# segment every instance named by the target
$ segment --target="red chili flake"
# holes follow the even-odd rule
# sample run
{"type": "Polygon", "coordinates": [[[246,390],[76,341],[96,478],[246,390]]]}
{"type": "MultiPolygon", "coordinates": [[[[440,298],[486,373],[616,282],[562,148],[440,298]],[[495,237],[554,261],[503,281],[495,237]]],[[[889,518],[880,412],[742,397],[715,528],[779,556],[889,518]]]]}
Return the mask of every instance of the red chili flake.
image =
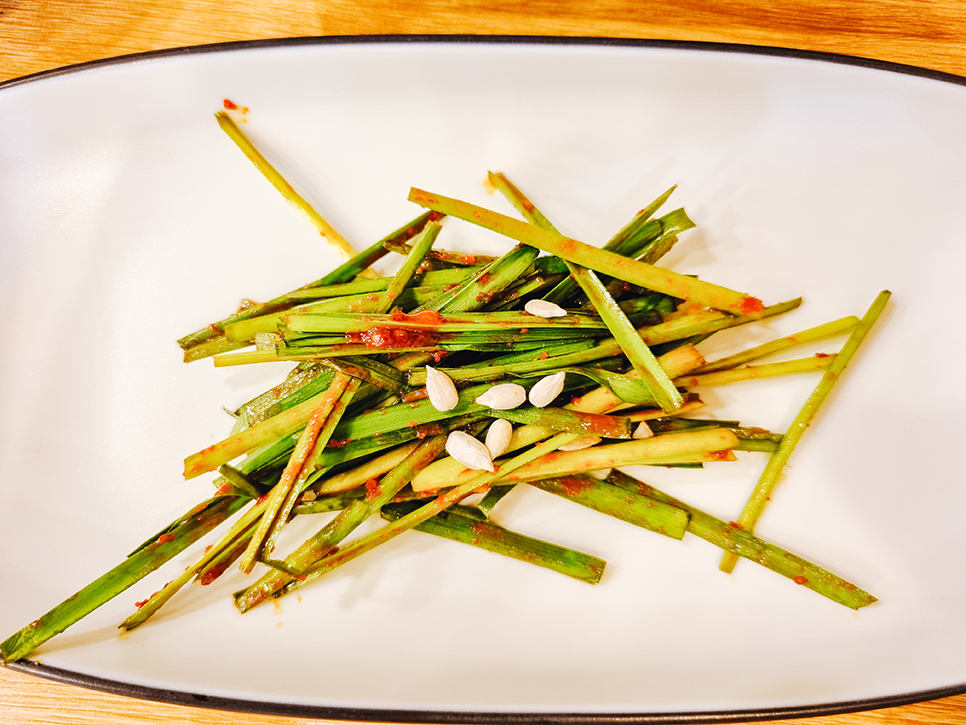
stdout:
{"type": "Polygon", "coordinates": [[[539,357],[539,359],[544,360],[548,358],[549,357],[549,353],[545,351],[544,350],[539,357]]]}
{"type": "Polygon", "coordinates": [[[140,609],[141,608],[147,604],[149,600],[149,598],[136,602],[135,604],[136,608],[140,609]]]}
{"type": "Polygon", "coordinates": [[[798,584],[799,585],[803,585],[807,584],[809,580],[806,577],[802,576],[797,576],[793,578],[794,583],[798,584]]]}
{"type": "Polygon", "coordinates": [[[365,485],[366,491],[366,497],[367,501],[371,501],[375,499],[375,498],[378,493],[378,488],[379,480],[373,478],[366,481],[365,485]]]}
{"type": "Polygon", "coordinates": [[[593,485],[593,483],[582,479],[572,478],[569,477],[562,479],[561,484],[564,491],[568,496],[576,496],[581,494],[593,485]]]}
{"type": "Polygon", "coordinates": [[[828,358],[829,354],[821,352],[815,354],[816,359],[817,358],[828,358]]]}
{"type": "Polygon", "coordinates": [[[231,489],[231,485],[229,483],[225,483],[216,491],[216,495],[224,495],[228,494],[231,489]]]}
{"type": "Polygon", "coordinates": [[[745,527],[741,524],[735,521],[728,521],[728,526],[732,528],[740,530],[744,530],[745,527]]]}
{"type": "Polygon", "coordinates": [[[234,102],[229,99],[224,99],[223,103],[225,110],[236,110],[238,107],[234,102]]]}
{"type": "Polygon", "coordinates": [[[175,540],[176,537],[171,533],[164,533],[158,537],[157,542],[159,544],[165,544],[175,540]]]}
{"type": "Polygon", "coordinates": [[[764,309],[764,305],[760,299],[750,296],[746,296],[739,302],[739,309],[742,314],[748,315],[760,312],[764,309]]]}

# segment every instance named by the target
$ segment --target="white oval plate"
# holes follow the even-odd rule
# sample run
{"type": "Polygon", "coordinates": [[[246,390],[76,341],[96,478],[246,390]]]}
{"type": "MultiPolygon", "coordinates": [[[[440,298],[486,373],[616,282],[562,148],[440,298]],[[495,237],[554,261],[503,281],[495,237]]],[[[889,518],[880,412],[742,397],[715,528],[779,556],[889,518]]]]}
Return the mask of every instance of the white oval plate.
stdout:
{"type": "MultiPolygon", "coordinates": [[[[319,277],[337,262],[310,227],[274,192],[218,128],[212,116],[226,97],[249,108],[247,131],[292,182],[360,249],[420,212],[405,200],[411,185],[507,210],[482,184],[487,169],[508,173],[565,233],[599,245],[658,193],[678,183],[668,209],[684,205],[700,228],[687,234],[667,264],[774,302],[803,294],[806,304],[792,315],[714,342],[708,356],[865,309],[883,287],[895,294],[889,311],[796,454],[757,532],[837,572],[881,599],[857,614],[744,561],[732,577],[716,570],[720,552],[698,539],[670,542],[531,490],[519,491],[497,511],[508,526],[604,557],[609,569],[597,587],[413,532],[281,603],[239,616],[230,602],[243,577],[235,571],[208,589],[192,588],[147,626],[121,638],[115,626],[192,556],[149,578],[39,650],[29,671],[137,695],[255,711],[406,720],[681,719],[700,713],[727,718],[805,714],[871,707],[963,691],[966,680],[966,550],[961,539],[966,493],[962,450],[966,388],[956,380],[963,352],[962,271],[966,266],[966,89],[956,80],[778,54],[651,43],[369,41],[233,46],[146,56],[8,84],[0,90],[0,505],[0,635],[9,635],[120,561],[131,548],[211,492],[209,481],[182,481],[182,458],[226,435],[231,424],[221,410],[274,383],[284,370],[182,365],[175,338],[227,313],[243,297],[263,299],[319,277]]],[[[761,456],[700,471],[644,471],[644,478],[725,519],[736,517],[762,465],[761,456]]],[[[705,391],[714,413],[783,431],[817,379],[806,377],[705,391]]],[[[452,221],[439,245],[481,252],[508,248],[505,240],[452,221]]]]}

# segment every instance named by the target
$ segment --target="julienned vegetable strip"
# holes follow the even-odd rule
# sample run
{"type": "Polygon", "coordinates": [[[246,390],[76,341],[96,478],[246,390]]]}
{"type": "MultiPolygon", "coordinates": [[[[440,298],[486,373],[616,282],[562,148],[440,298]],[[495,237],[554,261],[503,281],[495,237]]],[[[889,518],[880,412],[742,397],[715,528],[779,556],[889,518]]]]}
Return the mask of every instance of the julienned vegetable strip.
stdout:
{"type": "Polygon", "coordinates": [[[356,254],[349,243],[292,187],[251,142],[227,113],[221,111],[215,114],[219,125],[266,178],[282,195],[285,199],[309,220],[314,225],[321,235],[342,253],[347,260],[356,254]]]}
{"type": "MultiPolygon", "coordinates": [[[[797,415],[783,438],[778,450],[771,456],[745,507],[737,520],[737,524],[746,531],[752,532],[767,503],[785,465],[808,426],[864,340],[884,309],[891,295],[890,291],[882,291],[853,331],[797,415]]],[[[719,566],[722,571],[731,572],[737,562],[738,556],[726,552],[719,566]]]]}
{"type": "Polygon", "coordinates": [[[754,315],[762,310],[763,304],[757,298],[710,283],[635,260],[544,230],[522,221],[455,199],[413,188],[410,192],[409,200],[435,211],[473,223],[571,262],[639,286],[738,315],[754,315]]]}

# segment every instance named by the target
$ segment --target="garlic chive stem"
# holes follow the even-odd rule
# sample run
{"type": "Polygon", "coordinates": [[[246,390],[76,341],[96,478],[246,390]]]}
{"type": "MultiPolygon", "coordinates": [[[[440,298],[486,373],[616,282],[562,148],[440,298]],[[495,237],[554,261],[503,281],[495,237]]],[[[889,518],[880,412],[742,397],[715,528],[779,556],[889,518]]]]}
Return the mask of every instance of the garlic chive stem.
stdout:
{"type": "Polygon", "coordinates": [[[128,557],[118,565],[28,625],[0,643],[0,654],[4,663],[14,662],[27,656],[39,646],[126,590],[192,545],[242,508],[251,499],[239,496],[217,496],[193,508],[189,515],[181,518],[163,534],[128,557]]]}
{"type": "Polygon", "coordinates": [[[852,329],[859,323],[859,318],[852,316],[848,316],[760,345],[756,346],[706,364],[694,372],[698,375],[736,367],[785,350],[803,343],[810,342],[843,333],[852,329]]]}
{"type": "MultiPolygon", "coordinates": [[[[476,547],[549,569],[584,582],[593,584],[598,583],[603,573],[606,562],[596,557],[520,534],[489,522],[469,517],[457,512],[455,507],[412,527],[416,530],[476,547]]],[[[391,521],[405,513],[393,505],[382,510],[383,517],[391,521]]]]}
{"type": "Polygon", "coordinates": [[[651,265],[541,229],[531,224],[458,200],[427,192],[413,187],[408,199],[427,208],[478,225],[527,245],[555,255],[567,261],[642,287],[717,309],[740,315],[753,315],[761,311],[762,303],[757,298],[685,275],[651,265]]]}
{"type": "Polygon", "coordinates": [[[605,325],[596,315],[572,314],[559,318],[540,318],[521,311],[501,312],[470,312],[445,314],[433,319],[424,319],[417,315],[399,319],[387,314],[345,313],[323,314],[298,314],[283,318],[286,330],[304,333],[331,333],[364,332],[377,326],[382,327],[409,330],[425,330],[439,332],[510,331],[548,329],[605,329],[605,325]]]}
{"type": "Polygon", "coordinates": [[[385,313],[391,309],[417,272],[427,254],[431,249],[442,228],[438,222],[431,222],[426,227],[415,239],[410,252],[386,289],[374,304],[370,305],[373,311],[385,313]]]}
{"type": "Polygon", "coordinates": [[[433,212],[426,212],[383,239],[377,242],[320,279],[267,302],[248,306],[224,319],[206,326],[178,340],[178,344],[186,351],[186,362],[204,356],[196,354],[192,357],[187,353],[203,343],[217,340],[225,331],[228,325],[290,309],[301,301],[297,293],[349,282],[371,266],[376,261],[387,254],[385,243],[389,240],[410,238],[421,231],[428,222],[439,217],[433,212]]]}
{"type": "Polygon", "coordinates": [[[204,552],[200,559],[190,566],[175,579],[169,582],[160,590],[156,592],[119,626],[123,629],[129,631],[141,625],[214,560],[226,551],[240,537],[252,534],[251,530],[265,510],[264,502],[257,502],[241,515],[219,542],[204,552]]]}
{"type": "Polygon", "coordinates": [[[671,505],[618,487],[587,475],[576,475],[561,478],[550,477],[529,481],[530,486],[581,505],[590,509],[677,540],[682,539],[687,530],[689,517],[687,512],[671,505]]]}
{"type": "Polygon", "coordinates": [[[290,492],[294,487],[305,462],[316,443],[317,438],[329,416],[349,382],[350,378],[342,373],[337,373],[321,401],[317,403],[309,416],[302,434],[280,480],[273,488],[267,503],[266,510],[250,543],[240,560],[239,567],[244,573],[250,573],[262,555],[264,545],[276,523],[290,492]]]}
{"type": "Polygon", "coordinates": [[[726,551],[754,562],[830,599],[855,610],[876,602],[876,598],[842,578],[802,558],[708,514],[622,472],[614,470],[607,481],[627,490],[655,499],[684,510],[689,514],[688,532],[726,551]]]}
{"type": "Polygon", "coordinates": [[[750,366],[744,366],[706,373],[696,372],[674,379],[675,384],[684,387],[720,385],[749,380],[780,376],[784,375],[825,370],[833,364],[836,358],[835,354],[825,355],[766,364],[750,366]]]}
{"type": "MultiPolygon", "coordinates": [[[[745,531],[752,532],[766,505],[786,463],[816,414],[886,306],[891,295],[890,291],[882,291],[876,298],[858,325],[854,328],[833,362],[828,368],[784,435],[778,449],[770,458],[753,492],[737,520],[737,524],[745,531]]],[[[719,566],[722,571],[731,572],[737,562],[738,556],[726,552],[719,566]]]]}
{"type": "Polygon", "coordinates": [[[220,111],[215,114],[218,122],[223,130],[273,186],[280,192],[285,199],[313,224],[322,236],[348,260],[356,254],[353,248],[291,185],[258,150],[227,113],[220,111]]]}
{"type": "MultiPolygon", "coordinates": [[[[649,438],[600,445],[575,451],[565,452],[556,451],[551,455],[510,472],[504,472],[505,459],[496,461],[497,471],[504,473],[503,480],[507,483],[523,483],[543,478],[576,474],[629,465],[664,464],[697,454],[714,453],[717,460],[722,460],[720,452],[736,449],[741,443],[733,432],[725,428],[717,428],[666,434],[649,438]]],[[[430,466],[413,479],[413,490],[425,492],[462,485],[477,473],[463,468],[456,472],[449,468],[430,466]]],[[[563,445],[582,436],[578,433],[568,434],[572,439],[559,444],[563,445]]]]}

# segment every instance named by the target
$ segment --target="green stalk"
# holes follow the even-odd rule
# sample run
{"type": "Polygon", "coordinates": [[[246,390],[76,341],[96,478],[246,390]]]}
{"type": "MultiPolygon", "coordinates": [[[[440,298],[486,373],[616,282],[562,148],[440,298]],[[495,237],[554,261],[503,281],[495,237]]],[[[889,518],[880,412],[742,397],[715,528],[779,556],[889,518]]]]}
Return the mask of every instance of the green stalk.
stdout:
{"type": "Polygon", "coordinates": [[[430,251],[442,228],[438,222],[432,222],[415,238],[410,252],[384,292],[378,300],[367,306],[371,310],[383,313],[388,312],[396,303],[417,272],[425,257],[430,251]]]}
{"type": "Polygon", "coordinates": [[[678,540],[682,539],[687,529],[689,517],[686,511],[655,499],[627,491],[587,475],[574,475],[565,477],[539,479],[528,482],[531,486],[640,527],[678,540]]]}
{"type": "Polygon", "coordinates": [[[442,293],[434,300],[420,307],[415,311],[432,310],[450,314],[480,309],[522,277],[530,268],[539,254],[538,250],[524,245],[518,245],[476,274],[472,278],[452,289],[442,293]]]}
{"type": "MultiPolygon", "coordinates": [[[[598,583],[603,573],[606,562],[596,557],[520,534],[488,522],[469,517],[452,509],[443,512],[415,526],[415,530],[469,545],[549,569],[581,581],[592,584],[598,583]]],[[[411,507],[401,508],[394,505],[382,509],[383,518],[392,521],[405,514],[411,507]]]]}
{"type": "MultiPolygon", "coordinates": [[[[728,429],[709,429],[690,432],[671,433],[644,439],[595,446],[576,451],[556,451],[542,459],[503,474],[506,483],[522,483],[547,478],[609,469],[615,467],[656,463],[678,462],[693,454],[713,453],[715,459],[722,459],[722,452],[737,448],[741,441],[728,429]]],[[[413,479],[412,486],[415,491],[425,492],[463,485],[474,477],[475,472],[461,466],[441,465],[448,459],[443,459],[423,471],[413,479]]],[[[546,437],[545,429],[533,425],[530,435],[546,437]]],[[[505,459],[496,461],[498,471],[503,472],[505,459]]],[[[582,434],[558,434],[572,436],[573,441],[582,434]]]]}
{"type": "MultiPolygon", "coordinates": [[[[486,255],[461,253],[442,249],[434,249],[427,254],[427,259],[433,261],[464,268],[490,264],[498,258],[486,255]]],[[[411,251],[411,245],[401,242],[394,242],[387,245],[390,251],[406,255],[411,251]]]]}
{"type": "Polygon", "coordinates": [[[138,550],[124,561],[33,622],[0,643],[0,650],[4,663],[14,662],[28,656],[39,646],[115,597],[180,553],[207,534],[249,502],[248,497],[216,496],[197,507],[154,541],[138,550]]]}
{"type": "Polygon", "coordinates": [[[271,549],[266,546],[285,522],[288,513],[285,509],[306,462],[315,445],[328,418],[335,410],[340,398],[352,379],[340,372],[334,378],[328,390],[310,414],[307,424],[279,482],[273,488],[268,498],[265,511],[248,547],[242,556],[239,565],[243,572],[250,573],[257,561],[263,558],[263,552],[271,553],[271,549]]]}
{"type": "MultiPolygon", "coordinates": [[[[884,309],[891,295],[889,291],[883,291],[877,297],[858,325],[854,328],[833,362],[826,370],[822,378],[798,413],[782,440],[778,449],[770,458],[737,522],[745,531],[752,532],[766,505],[785,465],[809,425],[884,309]]],[[[726,552],[719,566],[722,571],[732,572],[738,557],[726,552]]]]}
{"type": "Polygon", "coordinates": [[[326,394],[322,392],[291,408],[185,458],[184,475],[187,479],[215,470],[221,465],[303,428],[319,404],[319,398],[326,394]]]}
{"type": "Polygon", "coordinates": [[[290,309],[299,302],[298,293],[304,291],[347,282],[367,269],[376,261],[387,254],[385,243],[390,240],[410,238],[422,230],[429,221],[438,219],[439,215],[432,212],[427,212],[371,246],[320,279],[287,294],[275,298],[265,303],[251,305],[220,321],[211,324],[178,340],[178,344],[186,351],[203,343],[213,341],[222,336],[229,325],[265,315],[290,309]]]}
{"type": "Polygon", "coordinates": [[[428,208],[478,225],[527,245],[555,255],[567,261],[642,287],[717,309],[740,315],[754,315],[761,312],[763,306],[760,300],[749,295],[635,260],[538,228],[531,224],[464,202],[413,188],[410,193],[409,200],[428,208]]]}
{"type": "Polygon", "coordinates": [[[285,199],[313,224],[321,235],[343,254],[346,259],[350,259],[356,254],[351,246],[290,184],[257,149],[228,114],[222,111],[215,113],[218,122],[224,132],[231,138],[247,157],[265,177],[282,195],[285,199]]]}
{"type": "Polygon", "coordinates": [[[493,417],[503,418],[514,423],[542,426],[555,431],[599,436],[603,438],[622,439],[630,439],[632,432],[631,422],[626,418],[550,407],[539,408],[533,407],[523,407],[509,410],[491,410],[493,417]]]}
{"type": "Polygon", "coordinates": [[[517,311],[479,312],[451,313],[430,317],[423,313],[403,315],[352,313],[315,315],[311,314],[295,315],[285,318],[287,330],[304,333],[339,333],[364,332],[375,327],[390,329],[431,331],[446,333],[521,330],[528,331],[546,329],[605,329],[604,325],[598,317],[591,315],[573,314],[562,317],[545,319],[517,311]]]}
{"type": "Polygon", "coordinates": [[[733,368],[785,350],[791,347],[829,337],[851,330],[860,322],[856,316],[848,316],[772,341],[744,350],[740,352],[714,361],[695,371],[698,375],[733,368]]]}
{"type": "MultiPolygon", "coordinates": [[[[389,287],[392,278],[380,278],[374,279],[356,278],[348,282],[323,286],[306,287],[289,293],[289,296],[302,302],[313,301],[342,297],[354,297],[383,292],[389,287]]],[[[413,284],[423,287],[443,287],[461,283],[474,274],[482,270],[482,265],[468,268],[420,271],[413,277],[413,284]]],[[[384,241],[380,243],[385,247],[388,243],[384,241]]],[[[429,225],[429,221],[423,228],[429,225]]]]}
{"type": "Polygon", "coordinates": [[[836,355],[832,354],[752,366],[749,365],[707,373],[692,373],[674,380],[675,384],[681,386],[712,386],[756,379],[767,378],[785,375],[825,370],[835,363],[836,355]]]}
{"type": "MultiPolygon", "coordinates": [[[[373,292],[328,298],[245,320],[227,325],[224,332],[228,342],[239,343],[233,350],[252,344],[257,333],[262,332],[276,333],[287,317],[305,314],[314,314],[347,313],[359,310],[372,301],[374,297],[387,288],[391,278],[380,278],[382,289],[373,292]]],[[[407,287],[397,299],[396,304],[402,307],[409,308],[418,306],[436,298],[444,290],[445,286],[407,287]]]]}
{"type": "Polygon", "coordinates": [[[620,471],[614,470],[607,480],[615,485],[682,509],[689,514],[688,532],[711,543],[729,553],[752,561],[830,599],[853,609],[857,609],[876,602],[876,598],[849,582],[815,564],[755,536],[734,523],[727,523],[710,515],[620,471]]]}
{"type": "Polygon", "coordinates": [[[656,403],[666,412],[672,412],[683,404],[682,395],[661,368],[656,358],[619,306],[596,275],[588,269],[570,264],[572,277],[582,289],[595,309],[604,321],[623,353],[640,376],[641,380],[650,390],[656,403]]]}
{"type": "Polygon", "coordinates": [[[168,583],[144,602],[139,604],[137,611],[126,619],[119,627],[126,631],[133,630],[142,624],[154,614],[181,589],[240,540],[251,536],[265,508],[264,502],[258,502],[242,514],[220,541],[204,552],[200,559],[186,569],[176,578],[168,583]]]}

